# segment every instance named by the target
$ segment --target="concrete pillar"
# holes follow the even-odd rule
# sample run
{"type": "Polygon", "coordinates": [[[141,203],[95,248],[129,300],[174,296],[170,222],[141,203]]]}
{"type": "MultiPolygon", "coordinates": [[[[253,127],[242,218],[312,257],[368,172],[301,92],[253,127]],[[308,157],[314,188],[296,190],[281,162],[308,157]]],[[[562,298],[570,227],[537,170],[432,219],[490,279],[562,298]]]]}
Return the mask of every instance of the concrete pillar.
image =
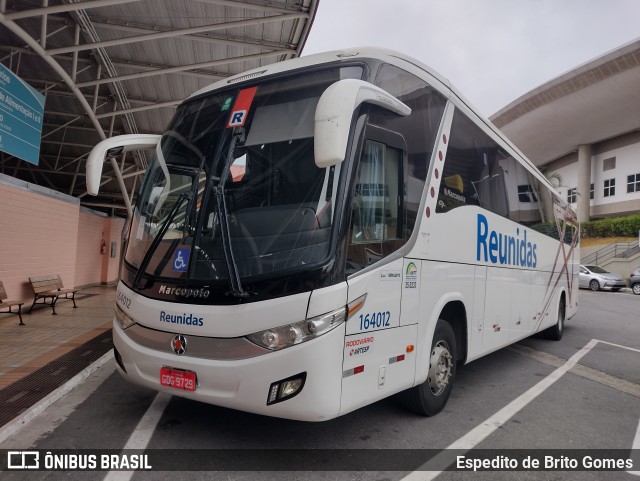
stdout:
{"type": "Polygon", "coordinates": [[[577,212],[579,222],[586,222],[590,220],[590,195],[591,173],[591,145],[580,145],[578,148],[578,161],[577,184],[577,192],[580,194],[577,199],[577,212]]]}

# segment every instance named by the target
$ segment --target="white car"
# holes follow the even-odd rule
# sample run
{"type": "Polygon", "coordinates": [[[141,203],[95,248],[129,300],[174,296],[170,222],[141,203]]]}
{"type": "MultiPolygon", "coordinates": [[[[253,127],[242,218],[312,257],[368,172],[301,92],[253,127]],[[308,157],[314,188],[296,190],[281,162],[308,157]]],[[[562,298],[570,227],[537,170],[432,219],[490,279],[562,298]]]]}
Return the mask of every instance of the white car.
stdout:
{"type": "Polygon", "coordinates": [[[579,282],[579,287],[586,288],[596,291],[603,289],[610,289],[613,291],[618,291],[626,286],[625,280],[620,276],[607,271],[598,266],[593,265],[581,266],[580,265],[579,282]]]}

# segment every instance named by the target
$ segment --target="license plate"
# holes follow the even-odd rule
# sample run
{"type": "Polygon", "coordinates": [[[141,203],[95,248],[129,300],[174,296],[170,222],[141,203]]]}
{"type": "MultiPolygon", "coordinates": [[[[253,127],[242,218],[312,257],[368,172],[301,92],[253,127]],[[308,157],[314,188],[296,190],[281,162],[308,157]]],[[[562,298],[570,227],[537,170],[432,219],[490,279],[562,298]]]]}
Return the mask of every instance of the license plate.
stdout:
{"type": "Polygon", "coordinates": [[[196,391],[196,374],[195,372],[179,370],[170,368],[162,367],[160,371],[160,381],[161,385],[188,391],[196,391]]]}

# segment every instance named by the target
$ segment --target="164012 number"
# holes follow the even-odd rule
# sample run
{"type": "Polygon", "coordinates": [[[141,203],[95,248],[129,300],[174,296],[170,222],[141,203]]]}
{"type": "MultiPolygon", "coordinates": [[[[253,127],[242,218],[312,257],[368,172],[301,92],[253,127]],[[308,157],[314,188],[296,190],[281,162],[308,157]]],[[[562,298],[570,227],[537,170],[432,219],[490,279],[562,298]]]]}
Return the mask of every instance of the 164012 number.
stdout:
{"type": "Polygon", "coordinates": [[[362,313],[359,317],[360,321],[360,330],[380,329],[386,327],[391,327],[390,323],[390,319],[391,315],[389,311],[383,312],[376,312],[364,315],[362,313]]]}

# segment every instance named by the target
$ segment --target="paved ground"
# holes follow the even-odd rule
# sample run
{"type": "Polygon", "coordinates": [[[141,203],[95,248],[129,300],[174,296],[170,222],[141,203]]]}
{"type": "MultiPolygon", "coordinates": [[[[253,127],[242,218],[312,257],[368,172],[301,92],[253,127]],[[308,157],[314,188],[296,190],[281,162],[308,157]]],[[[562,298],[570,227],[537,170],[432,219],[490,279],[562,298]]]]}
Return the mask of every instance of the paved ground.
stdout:
{"type": "MultiPolygon", "coordinates": [[[[18,315],[0,313],[0,350],[3,354],[0,358],[0,390],[44,366],[48,363],[110,329],[112,320],[115,292],[115,287],[105,287],[82,288],[76,295],[76,301],[78,308],[74,309],[71,300],[60,300],[56,305],[57,315],[53,316],[50,307],[35,305],[32,314],[23,314],[24,326],[18,325],[18,315]]],[[[26,312],[32,303],[28,302],[22,307],[26,312]]]]}
{"type": "MultiPolygon", "coordinates": [[[[79,386],[1,445],[0,449],[115,449],[146,446],[151,449],[167,449],[161,453],[176,465],[179,471],[125,474],[124,478],[114,477],[114,473],[64,473],[67,479],[190,479],[252,480],[259,479],[332,479],[428,480],[439,473],[425,472],[412,473],[408,462],[406,471],[292,472],[285,468],[304,469],[306,465],[297,458],[296,449],[316,450],[299,452],[302,459],[313,454],[323,466],[346,463],[368,456],[371,464],[382,461],[397,462],[397,457],[415,455],[415,449],[441,449],[450,446],[479,449],[630,449],[635,442],[640,447],[638,428],[640,409],[640,297],[626,292],[617,293],[581,291],[579,313],[568,323],[561,343],[532,338],[483,358],[459,369],[455,388],[445,411],[433,418],[419,418],[401,409],[393,399],[385,400],[332,421],[321,423],[302,423],[257,416],[162,395],[126,383],[115,371],[114,361],[109,361],[79,386]],[[257,450],[239,452],[246,466],[262,461],[267,462],[267,471],[186,472],[191,461],[177,449],[213,449],[204,455],[231,462],[230,455],[215,449],[257,450]],[[259,455],[276,448],[271,465],[259,455]]],[[[586,472],[446,473],[438,475],[437,480],[479,479],[536,480],[640,480],[638,476],[626,472],[590,473],[586,472]]],[[[58,479],[61,473],[32,472],[27,476],[20,472],[3,473],[3,479],[58,479]]]]}

